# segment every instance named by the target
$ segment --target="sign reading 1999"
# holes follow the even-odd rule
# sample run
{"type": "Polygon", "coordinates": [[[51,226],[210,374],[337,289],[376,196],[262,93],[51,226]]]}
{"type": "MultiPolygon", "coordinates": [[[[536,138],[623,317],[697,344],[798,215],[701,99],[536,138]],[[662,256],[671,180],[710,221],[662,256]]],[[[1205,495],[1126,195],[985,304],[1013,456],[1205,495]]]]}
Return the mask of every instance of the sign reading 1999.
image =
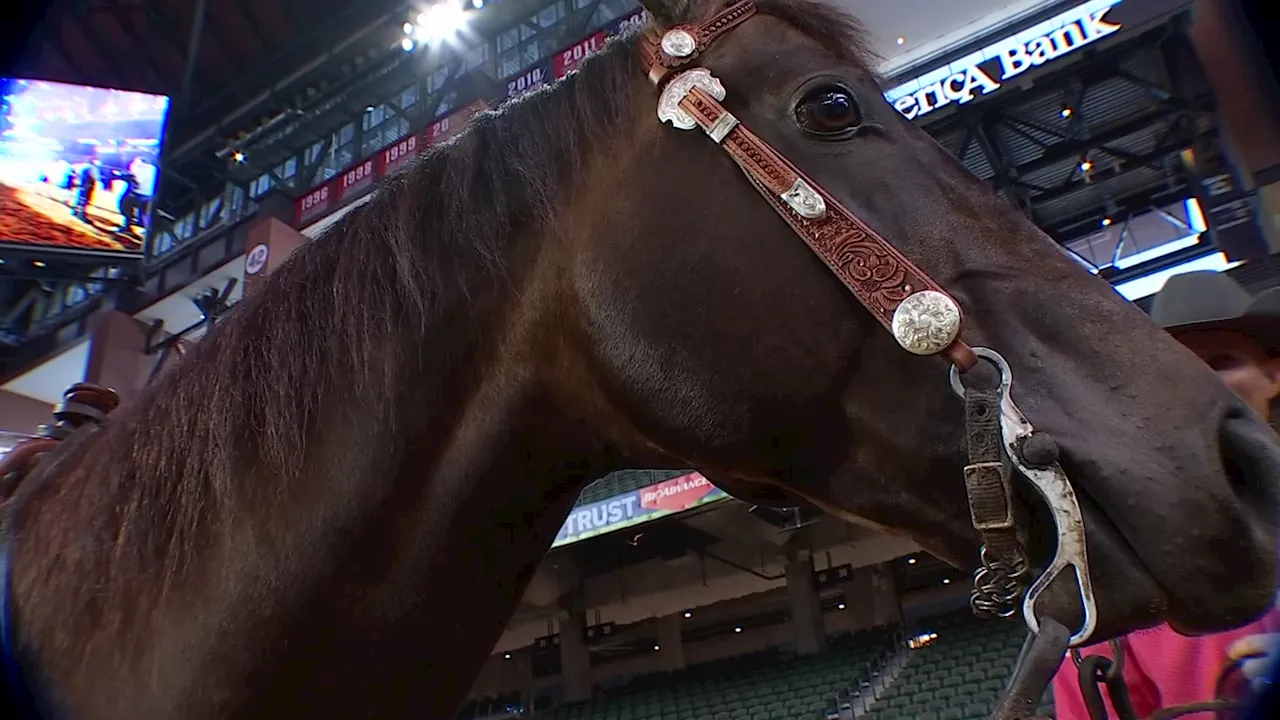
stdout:
{"type": "Polygon", "coordinates": [[[1107,21],[1106,16],[1122,0],[1093,0],[1062,13],[1044,22],[894,88],[884,95],[907,119],[917,119],[951,103],[962,104],[999,89],[1003,83],[1029,70],[1064,56],[1100,39],[1118,32],[1122,25],[1107,21]]]}

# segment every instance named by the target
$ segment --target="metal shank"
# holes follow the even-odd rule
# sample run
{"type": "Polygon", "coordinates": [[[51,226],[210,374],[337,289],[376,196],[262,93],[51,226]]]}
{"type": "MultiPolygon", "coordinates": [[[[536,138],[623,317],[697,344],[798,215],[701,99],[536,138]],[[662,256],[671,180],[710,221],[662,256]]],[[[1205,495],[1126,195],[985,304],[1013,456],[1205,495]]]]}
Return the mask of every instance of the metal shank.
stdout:
{"type": "MultiPolygon", "coordinates": [[[[1030,481],[1049,507],[1056,525],[1057,547],[1053,559],[1027,591],[1023,601],[1024,620],[1031,633],[1039,632],[1039,621],[1035,613],[1036,602],[1051,582],[1069,568],[1074,571],[1082,602],[1084,618],[1081,627],[1070,637],[1070,647],[1077,647],[1086,643],[1096,627],[1096,604],[1088,562],[1084,522],[1077,497],[1060,465],[1056,463],[1046,467],[1035,467],[1027,464],[1020,451],[1021,443],[1034,433],[1034,428],[1011,399],[1012,374],[1007,362],[999,353],[984,347],[973,347],[975,355],[990,362],[998,368],[1001,376],[1001,432],[1007,455],[1014,467],[1030,481]]],[[[953,366],[950,379],[953,389],[963,398],[964,389],[959,372],[953,366]]]]}

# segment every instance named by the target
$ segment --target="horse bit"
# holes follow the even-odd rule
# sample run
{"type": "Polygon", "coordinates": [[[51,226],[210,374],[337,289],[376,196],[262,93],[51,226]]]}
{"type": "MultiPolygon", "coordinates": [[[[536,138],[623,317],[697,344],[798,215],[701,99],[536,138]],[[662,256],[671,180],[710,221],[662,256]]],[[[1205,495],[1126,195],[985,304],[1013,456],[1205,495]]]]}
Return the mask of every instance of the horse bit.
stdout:
{"type": "Polygon", "coordinates": [[[963,469],[972,523],[983,542],[969,604],[978,616],[1010,618],[1020,610],[1030,634],[1010,684],[992,716],[998,720],[1034,717],[1036,706],[1070,647],[1083,676],[1092,673],[1094,695],[1103,681],[1114,695],[1121,663],[1104,664],[1106,657],[1081,658],[1075,649],[1086,643],[1095,629],[1097,608],[1087,557],[1084,521],[1077,498],[1058,460],[1057,445],[1033,427],[1011,399],[1012,371],[1003,357],[991,348],[967,346],[961,338],[962,313],[959,304],[939,285],[759,136],[747,128],[720,103],[727,97],[725,87],[707,68],[692,65],[715,40],[756,14],[754,0],[740,0],[704,22],[659,29],[652,17],[640,41],[641,59],[650,81],[660,90],[657,118],[681,130],[700,128],[740,167],[756,190],[905,350],[920,356],[940,355],[950,361],[950,385],[964,401],[969,464],[963,469]],[[1033,485],[1048,506],[1056,526],[1057,546],[1053,560],[1028,587],[1029,561],[1019,536],[1011,477],[1015,470],[1033,485]],[[1053,619],[1039,620],[1034,607],[1047,587],[1068,570],[1073,571],[1083,609],[1083,623],[1073,634],[1053,619]],[[969,372],[983,360],[999,374],[969,372]]]}

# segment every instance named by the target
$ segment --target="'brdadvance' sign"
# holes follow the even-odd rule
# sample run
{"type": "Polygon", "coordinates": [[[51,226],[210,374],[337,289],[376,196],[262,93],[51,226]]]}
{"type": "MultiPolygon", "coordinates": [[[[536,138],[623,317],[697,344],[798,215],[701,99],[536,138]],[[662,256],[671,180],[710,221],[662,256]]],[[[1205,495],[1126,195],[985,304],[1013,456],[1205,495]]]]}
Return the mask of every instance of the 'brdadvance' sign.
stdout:
{"type": "Polygon", "coordinates": [[[951,103],[963,104],[972,101],[975,97],[996,91],[1007,81],[1029,70],[1061,57],[1119,31],[1122,25],[1106,20],[1107,13],[1122,0],[1092,0],[1028,29],[892,89],[884,95],[907,119],[917,119],[951,103]]]}
{"type": "Polygon", "coordinates": [[[728,496],[699,473],[694,472],[621,494],[605,500],[575,507],[565,520],[552,546],[557,547],[691,509],[724,498],[728,496]]]}

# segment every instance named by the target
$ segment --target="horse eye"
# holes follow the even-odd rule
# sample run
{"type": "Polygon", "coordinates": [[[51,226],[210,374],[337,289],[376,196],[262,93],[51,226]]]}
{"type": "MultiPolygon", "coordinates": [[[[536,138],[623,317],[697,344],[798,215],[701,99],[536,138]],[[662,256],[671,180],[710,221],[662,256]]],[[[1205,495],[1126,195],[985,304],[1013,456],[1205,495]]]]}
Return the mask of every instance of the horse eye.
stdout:
{"type": "Polygon", "coordinates": [[[828,137],[843,135],[855,130],[862,122],[862,115],[852,91],[840,85],[831,84],[817,87],[806,93],[795,106],[795,117],[801,128],[815,135],[828,137]]]}

